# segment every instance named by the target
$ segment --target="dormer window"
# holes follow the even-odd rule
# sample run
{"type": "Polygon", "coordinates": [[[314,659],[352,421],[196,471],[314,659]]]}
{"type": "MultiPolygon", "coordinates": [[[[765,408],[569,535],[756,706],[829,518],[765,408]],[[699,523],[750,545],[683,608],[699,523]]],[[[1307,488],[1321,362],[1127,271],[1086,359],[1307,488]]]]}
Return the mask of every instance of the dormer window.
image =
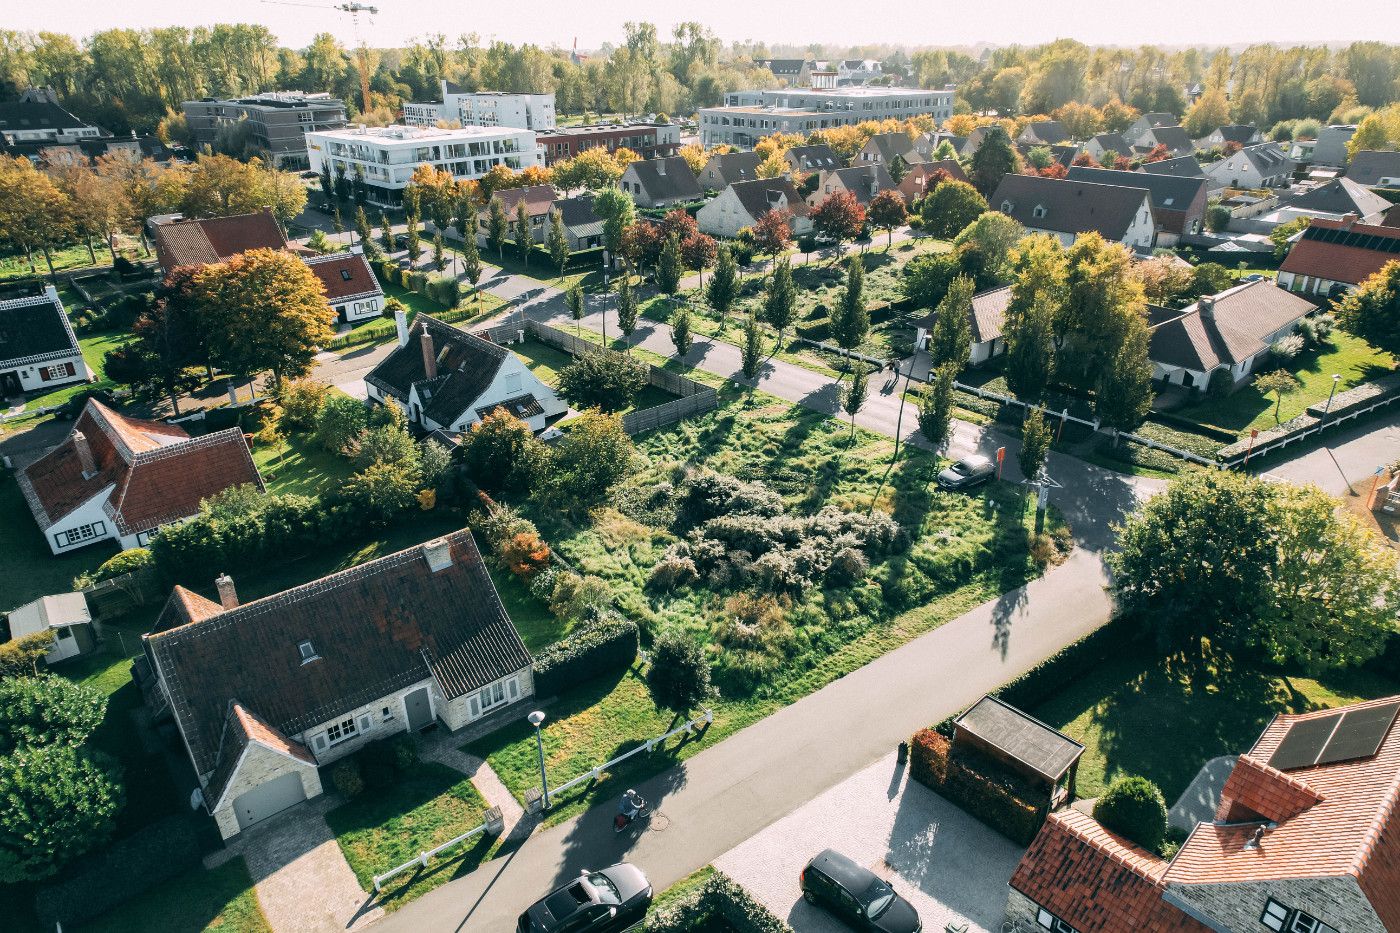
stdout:
{"type": "Polygon", "coordinates": [[[1008,200],[1004,200],[1000,206],[1000,210],[1004,213],[1010,214],[1013,210],[1014,206],[1012,202],[1008,200]]]}
{"type": "Polygon", "coordinates": [[[1046,216],[1047,210],[1044,205],[1038,205],[1033,208],[1032,215],[1036,218],[1042,218],[1046,216]]]}
{"type": "Polygon", "coordinates": [[[319,659],[320,656],[316,653],[313,645],[310,641],[303,641],[298,646],[301,663],[305,664],[319,659]]]}

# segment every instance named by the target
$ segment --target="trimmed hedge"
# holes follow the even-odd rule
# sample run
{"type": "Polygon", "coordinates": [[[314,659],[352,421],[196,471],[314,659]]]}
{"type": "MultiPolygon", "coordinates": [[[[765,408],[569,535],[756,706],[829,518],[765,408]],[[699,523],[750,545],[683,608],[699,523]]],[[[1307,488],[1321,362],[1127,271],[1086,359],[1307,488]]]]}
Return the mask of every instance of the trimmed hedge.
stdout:
{"type": "Polygon", "coordinates": [[[64,882],[42,888],[35,896],[35,911],[40,921],[51,927],[57,924],[74,925],[101,915],[188,871],[201,858],[196,833],[189,819],[183,816],[169,816],[106,848],[81,864],[81,871],[64,882]]]}
{"type": "Polygon", "coordinates": [[[1116,779],[1106,793],[1096,801],[1093,815],[1103,826],[1154,853],[1160,852],[1167,833],[1168,823],[1168,810],[1161,790],[1155,783],[1143,777],[1129,776],[1116,779]]]}
{"type": "Polygon", "coordinates": [[[535,692],[538,696],[552,696],[583,682],[630,666],[635,660],[639,645],[639,631],[635,622],[615,614],[608,614],[572,632],[562,640],[541,650],[535,657],[534,666],[535,692]]]}
{"type": "Polygon", "coordinates": [[[791,933],[791,927],[755,899],[742,887],[722,873],[716,872],[693,893],[664,910],[656,912],[646,920],[643,929],[647,933],[698,933],[715,928],[717,923],[726,923],[737,933],[791,933]]]}
{"type": "Polygon", "coordinates": [[[914,736],[911,751],[910,775],[915,780],[936,791],[1019,845],[1026,846],[1034,839],[1044,821],[1044,811],[1035,801],[1045,795],[1042,791],[989,758],[968,749],[952,750],[949,738],[932,729],[925,729],[914,736]]]}

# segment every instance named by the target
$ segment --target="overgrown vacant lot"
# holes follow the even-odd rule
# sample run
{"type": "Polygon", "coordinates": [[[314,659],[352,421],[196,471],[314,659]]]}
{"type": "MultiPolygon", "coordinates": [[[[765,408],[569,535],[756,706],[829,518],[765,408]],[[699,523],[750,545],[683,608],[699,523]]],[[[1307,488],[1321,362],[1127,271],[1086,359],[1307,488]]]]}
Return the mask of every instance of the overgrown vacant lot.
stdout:
{"type": "MultiPolygon", "coordinates": [[[[717,412],[640,438],[641,467],[612,497],[612,504],[575,518],[549,507],[523,506],[546,540],[581,572],[605,579],[621,612],[642,626],[644,643],[668,628],[678,628],[707,646],[720,694],[711,705],[716,719],[703,739],[672,740],[666,749],[636,759],[595,787],[574,789],[555,801],[554,819],[562,818],[635,777],[656,772],[971,608],[1036,576],[1041,568],[1031,554],[1032,507],[1017,487],[996,485],[972,494],[940,492],[932,483],[937,467],[933,454],[905,447],[892,471],[893,440],[858,430],[852,443],[848,425],[770,396],[728,388],[717,412]],[[783,513],[767,522],[816,519],[825,506],[861,518],[871,510],[898,522],[908,540],[869,556],[869,565],[844,583],[833,570],[809,585],[772,590],[757,561],[751,573],[733,552],[700,579],[667,591],[648,584],[654,569],[686,535],[676,511],[690,478],[703,469],[761,486],[744,487],[748,496],[778,495],[783,513]]],[[[543,733],[553,781],[558,784],[674,725],[672,713],[654,708],[639,666],[619,677],[601,678],[568,691],[551,707],[543,733]]],[[[539,781],[532,728],[519,723],[473,744],[518,796],[539,781]]],[[[1047,540],[1040,553],[1055,552],[1047,540]]]]}

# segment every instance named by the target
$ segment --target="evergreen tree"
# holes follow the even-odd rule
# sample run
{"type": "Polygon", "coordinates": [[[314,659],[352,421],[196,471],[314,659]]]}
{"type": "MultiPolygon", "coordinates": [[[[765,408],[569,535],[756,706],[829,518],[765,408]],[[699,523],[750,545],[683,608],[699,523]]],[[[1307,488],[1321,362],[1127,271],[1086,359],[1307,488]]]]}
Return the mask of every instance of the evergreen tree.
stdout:
{"type": "Polygon", "coordinates": [[[474,211],[467,216],[467,229],[473,231],[464,237],[461,251],[463,272],[464,276],[477,293],[479,311],[482,303],[481,293],[478,286],[483,270],[475,236],[476,216],[474,211]]]}
{"type": "Polygon", "coordinates": [[[941,448],[950,435],[952,421],[954,372],[951,366],[944,366],[934,369],[930,376],[928,389],[918,408],[918,423],[921,432],[936,450],[941,448]]]}
{"type": "Polygon", "coordinates": [[[674,296],[678,290],[684,270],[678,238],[673,234],[666,238],[658,259],[656,273],[656,282],[661,292],[669,296],[674,296]]]}
{"type": "Polygon", "coordinates": [[[672,340],[678,356],[683,358],[690,350],[693,340],[691,332],[691,315],[689,309],[682,306],[672,315],[670,323],[672,340]]]}
{"type": "Polygon", "coordinates": [[[966,275],[959,275],[953,281],[939,305],[928,343],[931,364],[935,369],[947,365],[952,367],[955,375],[965,368],[970,358],[972,303],[975,287],[973,280],[966,275]]]}
{"type": "MultiPolygon", "coordinates": [[[[630,281],[631,277],[629,273],[624,273],[619,280],[617,291],[617,311],[619,327],[625,337],[630,337],[635,329],[638,315],[638,302],[630,281]]],[[[627,348],[630,354],[630,341],[627,348]]]]}
{"type": "Polygon", "coordinates": [[[848,258],[846,284],[838,306],[831,322],[833,335],[838,345],[848,351],[857,349],[869,334],[870,319],[863,295],[864,271],[863,256],[855,255],[848,258]]]}
{"type": "Polygon", "coordinates": [[[855,422],[856,416],[866,401],[868,385],[868,372],[863,364],[855,367],[852,373],[851,381],[846,388],[843,400],[843,409],[851,418],[851,440],[854,440],[855,422]]]}
{"type": "Polygon", "coordinates": [[[746,320],[745,327],[745,340],[741,352],[741,371],[745,378],[752,380],[757,377],[762,361],[763,355],[760,329],[756,317],[750,314],[746,320]]]}
{"type": "Polygon", "coordinates": [[[706,289],[706,299],[710,306],[721,316],[721,332],[728,314],[732,309],[738,293],[738,273],[737,264],[730,246],[726,244],[720,248],[716,268],[706,289]]]}
{"type": "Polygon", "coordinates": [[[489,208],[487,227],[487,244],[489,249],[497,253],[498,259],[503,261],[504,253],[504,247],[509,235],[509,221],[500,200],[492,197],[489,208]]]}
{"type": "Polygon", "coordinates": [[[581,320],[584,315],[586,306],[584,293],[580,283],[576,281],[570,285],[565,294],[566,303],[572,317],[576,323],[576,334],[581,334],[581,320]]]}
{"type": "Polygon", "coordinates": [[[559,277],[562,282],[570,253],[567,232],[563,222],[561,212],[556,208],[550,211],[550,227],[547,237],[547,248],[551,258],[559,272],[559,277]]]}
{"type": "Polygon", "coordinates": [[[772,276],[767,285],[764,304],[764,312],[766,321],[778,331],[778,340],[774,351],[781,349],[783,336],[787,327],[791,325],[795,311],[796,293],[790,262],[785,256],[775,264],[772,276]]]}
{"type": "Polygon", "coordinates": [[[1019,169],[1019,158],[1005,129],[998,124],[987,128],[986,132],[971,159],[969,174],[974,185],[984,197],[990,197],[1007,174],[1014,174],[1019,169]]]}
{"type": "Polygon", "coordinates": [[[528,212],[525,198],[521,197],[517,204],[513,228],[513,239],[520,259],[524,267],[528,268],[529,258],[533,243],[533,235],[531,227],[531,219],[528,212]]]}

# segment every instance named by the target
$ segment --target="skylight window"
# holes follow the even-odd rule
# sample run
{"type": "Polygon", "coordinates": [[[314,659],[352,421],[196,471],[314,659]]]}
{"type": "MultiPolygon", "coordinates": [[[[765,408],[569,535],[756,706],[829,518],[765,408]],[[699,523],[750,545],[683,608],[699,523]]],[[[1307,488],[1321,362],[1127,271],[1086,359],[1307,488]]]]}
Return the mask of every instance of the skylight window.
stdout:
{"type": "Polygon", "coordinates": [[[316,652],[313,645],[310,641],[303,641],[298,646],[301,663],[305,664],[313,661],[319,659],[319,655],[316,652]]]}

